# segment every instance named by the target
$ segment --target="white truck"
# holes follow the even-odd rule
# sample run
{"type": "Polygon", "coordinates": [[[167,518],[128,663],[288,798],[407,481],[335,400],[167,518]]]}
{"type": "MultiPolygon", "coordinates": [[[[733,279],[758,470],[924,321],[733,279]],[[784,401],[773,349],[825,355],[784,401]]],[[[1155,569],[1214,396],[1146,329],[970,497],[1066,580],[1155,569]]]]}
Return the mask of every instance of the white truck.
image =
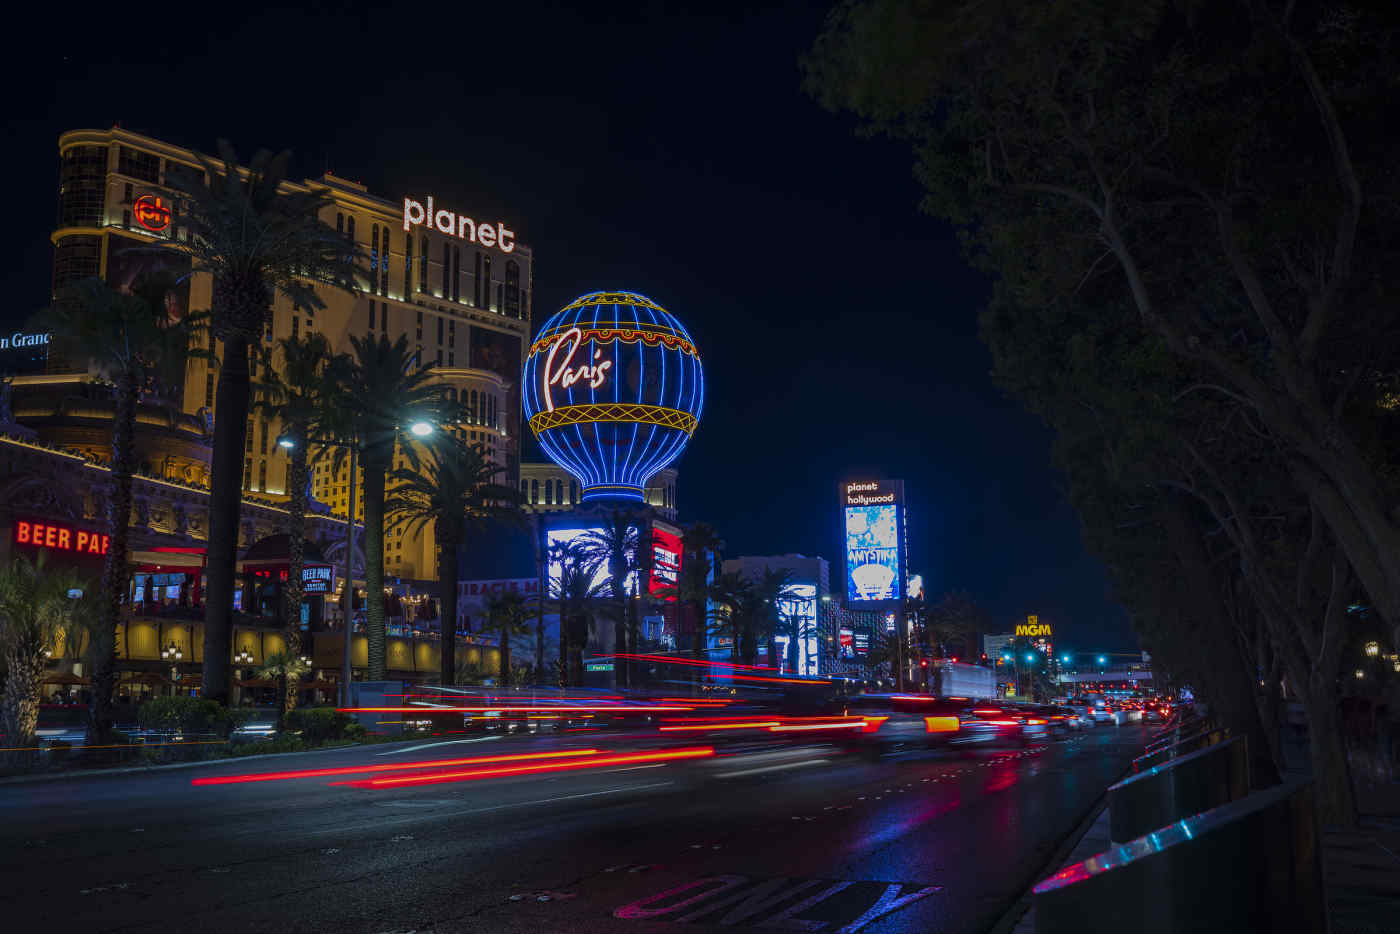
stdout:
{"type": "Polygon", "coordinates": [[[994,699],[997,695],[993,671],[989,668],[976,665],[940,660],[935,660],[930,684],[931,694],[947,697],[965,697],[973,699],[994,699]]]}

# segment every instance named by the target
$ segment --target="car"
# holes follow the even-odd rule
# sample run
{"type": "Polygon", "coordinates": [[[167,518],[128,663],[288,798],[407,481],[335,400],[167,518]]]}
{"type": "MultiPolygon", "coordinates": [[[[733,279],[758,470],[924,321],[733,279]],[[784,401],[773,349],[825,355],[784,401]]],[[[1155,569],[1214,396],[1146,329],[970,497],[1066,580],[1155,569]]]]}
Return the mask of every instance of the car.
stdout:
{"type": "Polygon", "coordinates": [[[1024,745],[1047,741],[1051,737],[1050,722],[1036,707],[1001,703],[980,703],[966,709],[961,729],[968,737],[979,736],[981,742],[1004,743],[1024,745]]]}
{"type": "Polygon", "coordinates": [[[1083,727],[1081,720],[1081,714],[1069,707],[1057,705],[1036,705],[1025,709],[1033,716],[1046,719],[1049,738],[1054,739],[1066,738],[1073,731],[1077,731],[1083,727]]]}
{"type": "Polygon", "coordinates": [[[879,753],[901,749],[924,748],[959,744],[963,715],[972,702],[966,698],[949,698],[918,694],[862,694],[845,699],[840,706],[839,715],[845,717],[863,717],[867,726],[845,736],[846,743],[864,750],[879,753]]]}

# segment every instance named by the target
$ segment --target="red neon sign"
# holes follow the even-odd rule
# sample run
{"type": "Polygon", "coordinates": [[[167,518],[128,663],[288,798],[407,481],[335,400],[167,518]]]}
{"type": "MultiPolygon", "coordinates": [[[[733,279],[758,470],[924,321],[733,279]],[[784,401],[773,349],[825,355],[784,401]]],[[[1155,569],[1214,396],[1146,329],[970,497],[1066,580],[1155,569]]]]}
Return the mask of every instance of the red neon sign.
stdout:
{"type": "Polygon", "coordinates": [[[680,537],[662,528],[653,527],[651,534],[653,557],[648,590],[650,594],[671,601],[675,601],[682,556],[682,541],[680,537]]]}
{"type": "Polygon", "coordinates": [[[14,527],[14,544],[95,555],[107,555],[110,543],[108,535],[50,522],[43,523],[21,520],[16,520],[14,527]]]}
{"type": "Polygon", "coordinates": [[[135,201],[132,212],[133,216],[142,227],[155,232],[163,232],[170,226],[171,218],[171,212],[160,196],[147,194],[142,196],[135,201]]]}

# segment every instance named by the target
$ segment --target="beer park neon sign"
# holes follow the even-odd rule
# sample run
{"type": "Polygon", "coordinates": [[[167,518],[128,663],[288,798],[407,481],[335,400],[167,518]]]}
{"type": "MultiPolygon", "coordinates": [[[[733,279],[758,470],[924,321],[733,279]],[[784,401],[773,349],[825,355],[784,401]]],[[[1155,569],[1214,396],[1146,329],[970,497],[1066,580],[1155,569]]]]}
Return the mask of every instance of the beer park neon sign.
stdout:
{"type": "Polygon", "coordinates": [[[73,527],[62,523],[15,520],[13,538],[15,544],[38,548],[45,548],[59,551],[99,556],[108,554],[110,543],[109,535],[73,527]]]}
{"type": "Polygon", "coordinates": [[[403,229],[410,233],[413,227],[425,227],[451,236],[487,247],[497,247],[505,253],[513,252],[516,245],[514,241],[515,233],[500,220],[493,224],[484,222],[479,224],[466,215],[459,215],[447,209],[434,209],[434,197],[427,196],[424,203],[404,197],[403,212],[403,229]]]}

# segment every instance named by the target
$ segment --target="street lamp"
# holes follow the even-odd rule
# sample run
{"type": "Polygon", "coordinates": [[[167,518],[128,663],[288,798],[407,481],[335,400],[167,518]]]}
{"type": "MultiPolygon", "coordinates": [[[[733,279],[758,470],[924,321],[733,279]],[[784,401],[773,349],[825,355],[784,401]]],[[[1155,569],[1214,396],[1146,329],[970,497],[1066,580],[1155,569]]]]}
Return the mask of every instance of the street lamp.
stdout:
{"type": "Polygon", "coordinates": [[[1106,656],[1100,655],[1097,659],[1098,665],[1102,666],[1106,665],[1107,661],[1106,656]]]}
{"type": "Polygon", "coordinates": [[[410,430],[413,435],[420,438],[426,437],[432,434],[434,430],[433,426],[428,422],[420,420],[415,422],[410,426],[410,430]]]}
{"type": "Polygon", "coordinates": [[[246,646],[241,651],[234,656],[234,661],[239,664],[248,665],[254,661],[254,657],[246,646]]]}
{"type": "Polygon", "coordinates": [[[1375,641],[1370,641],[1365,644],[1364,650],[1367,657],[1375,657],[1379,655],[1379,644],[1375,641]]]}
{"type": "Polygon", "coordinates": [[[295,448],[295,442],[293,438],[287,435],[282,435],[277,440],[277,444],[281,447],[289,450],[295,448]]]}
{"type": "Polygon", "coordinates": [[[1072,659],[1071,655],[1063,655],[1061,658],[1062,663],[1066,664],[1070,664],[1072,659]]]}
{"type": "Polygon", "coordinates": [[[172,696],[174,691],[173,683],[181,679],[178,670],[178,662],[182,659],[183,655],[181,648],[172,640],[169,646],[161,650],[161,655],[163,659],[170,662],[171,666],[172,696]]]}

